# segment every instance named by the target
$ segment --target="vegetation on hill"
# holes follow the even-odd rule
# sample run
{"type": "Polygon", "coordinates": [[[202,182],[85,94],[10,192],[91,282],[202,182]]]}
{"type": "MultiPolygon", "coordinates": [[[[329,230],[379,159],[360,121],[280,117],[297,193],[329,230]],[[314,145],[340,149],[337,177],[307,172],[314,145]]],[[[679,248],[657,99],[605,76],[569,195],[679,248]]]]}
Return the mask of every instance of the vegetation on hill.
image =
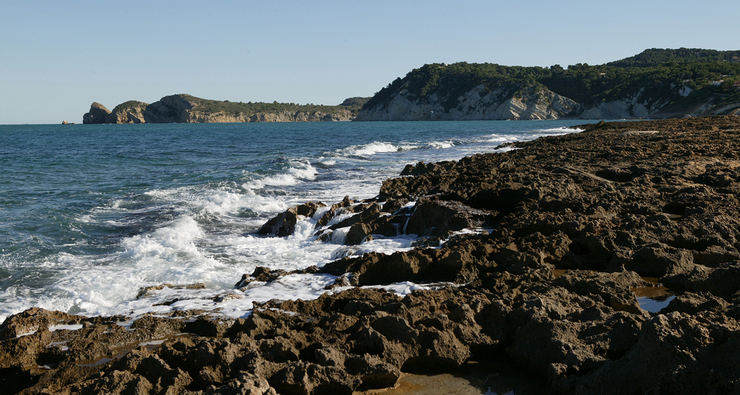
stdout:
{"type": "Polygon", "coordinates": [[[111,112],[114,113],[137,109],[141,108],[145,108],[148,104],[143,102],[134,100],[130,100],[120,104],[115,107],[114,108],[111,112]]]}
{"type": "Polygon", "coordinates": [[[697,62],[701,63],[722,62],[740,62],[740,51],[722,51],[702,49],[697,49],[682,48],[678,49],[648,49],[635,56],[608,63],[609,66],[626,67],[651,67],[663,65],[669,63],[692,63],[697,62]]]}
{"type": "Polygon", "coordinates": [[[244,113],[248,114],[261,113],[300,112],[320,112],[328,114],[338,114],[347,110],[353,111],[355,115],[360,110],[361,106],[356,104],[346,105],[325,105],[311,104],[279,103],[275,101],[271,103],[259,102],[232,102],[227,100],[223,101],[204,99],[189,95],[183,94],[181,96],[194,104],[198,111],[205,113],[216,113],[223,112],[227,114],[235,114],[244,113]]]}
{"type": "Polygon", "coordinates": [[[350,110],[356,113],[356,112],[360,110],[365,103],[371,99],[368,97],[352,97],[344,100],[340,105],[345,107],[350,110]]]}
{"type": "Polygon", "coordinates": [[[629,98],[641,92],[649,92],[648,104],[655,102],[667,103],[665,108],[678,107],[687,107],[712,95],[717,103],[737,101],[737,90],[733,88],[734,82],[740,80],[740,51],[720,51],[682,48],[678,49],[650,49],[632,57],[602,65],[575,64],[564,68],[558,64],[548,67],[505,66],[494,64],[470,64],[465,62],[452,64],[429,64],[410,72],[403,78],[398,78],[380,91],[367,102],[363,108],[369,110],[386,104],[401,90],[406,90],[409,96],[421,101],[434,97],[444,99],[443,106],[447,112],[458,104],[457,98],[477,86],[482,85],[485,93],[503,87],[511,96],[526,88],[537,87],[545,88],[576,101],[587,107],[601,103],[629,98]]]}

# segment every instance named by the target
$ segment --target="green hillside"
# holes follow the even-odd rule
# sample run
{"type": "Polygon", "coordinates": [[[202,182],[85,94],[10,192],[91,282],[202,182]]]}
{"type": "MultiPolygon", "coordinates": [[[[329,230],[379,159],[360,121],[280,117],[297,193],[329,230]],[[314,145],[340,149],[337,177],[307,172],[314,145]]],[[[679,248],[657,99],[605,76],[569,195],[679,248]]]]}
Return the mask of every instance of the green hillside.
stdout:
{"type": "Polygon", "coordinates": [[[739,102],[738,90],[733,88],[734,82],[740,80],[740,51],[720,51],[682,48],[678,49],[650,49],[632,57],[601,65],[575,64],[565,68],[559,65],[547,67],[530,67],[460,63],[450,64],[429,64],[411,71],[403,78],[398,78],[380,91],[366,103],[363,109],[371,109],[384,105],[402,89],[407,89],[409,96],[421,101],[434,99],[441,100],[446,112],[458,105],[458,98],[476,86],[482,85],[487,92],[503,87],[510,95],[531,87],[547,89],[578,102],[585,108],[602,103],[633,97],[638,93],[647,94],[647,104],[660,103],[665,110],[686,108],[711,98],[715,104],[739,102]]]}

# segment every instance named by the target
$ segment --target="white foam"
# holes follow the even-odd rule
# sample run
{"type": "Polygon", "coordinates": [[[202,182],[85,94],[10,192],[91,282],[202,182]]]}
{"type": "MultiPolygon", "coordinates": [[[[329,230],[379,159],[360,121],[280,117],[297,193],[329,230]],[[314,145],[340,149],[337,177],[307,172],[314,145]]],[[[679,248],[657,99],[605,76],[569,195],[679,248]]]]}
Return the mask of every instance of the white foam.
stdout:
{"type": "Polygon", "coordinates": [[[337,163],[337,161],[333,159],[331,159],[319,158],[321,159],[317,162],[324,166],[328,167],[335,166],[337,163]]]}
{"type": "Polygon", "coordinates": [[[28,336],[35,334],[38,330],[36,329],[25,332],[17,335],[16,338],[18,338],[28,336]]]}
{"type": "Polygon", "coordinates": [[[83,325],[79,324],[60,324],[58,325],[54,325],[50,327],[49,326],[49,331],[53,332],[59,330],[67,330],[71,331],[78,330],[83,328],[83,325]]]}
{"type": "Polygon", "coordinates": [[[340,154],[350,156],[371,156],[380,153],[396,152],[399,151],[412,149],[416,147],[409,145],[396,145],[385,142],[376,142],[360,145],[351,146],[338,151],[340,154]]]}
{"type": "Polygon", "coordinates": [[[343,221],[359,214],[350,212],[349,213],[345,213],[344,214],[343,209],[339,209],[335,214],[329,221],[326,226],[329,227],[340,223],[343,221]]]}
{"type": "Polygon", "coordinates": [[[260,178],[254,179],[242,184],[242,188],[253,191],[262,189],[269,186],[274,187],[294,186],[305,180],[314,180],[317,174],[317,169],[311,165],[308,161],[295,160],[289,162],[290,167],[285,172],[271,175],[260,178]]]}
{"type": "Polygon", "coordinates": [[[140,262],[147,259],[154,259],[161,263],[176,261],[188,256],[195,256],[200,257],[200,253],[192,241],[205,235],[193,218],[189,216],[184,216],[173,222],[169,225],[158,229],[151,234],[139,235],[126,239],[122,243],[125,250],[121,255],[122,258],[134,260],[140,262]]]}
{"type": "Polygon", "coordinates": [[[331,235],[331,243],[336,244],[344,244],[345,240],[346,240],[346,236],[349,231],[351,227],[341,227],[343,228],[338,228],[333,231],[331,235]]]}
{"type": "Polygon", "coordinates": [[[453,147],[456,145],[451,141],[434,141],[429,143],[430,147],[434,149],[444,149],[453,147]]]}
{"type": "Polygon", "coordinates": [[[317,173],[317,169],[313,167],[310,163],[306,162],[298,162],[303,166],[297,167],[292,167],[288,170],[290,174],[298,179],[305,180],[314,180],[317,173]]]}

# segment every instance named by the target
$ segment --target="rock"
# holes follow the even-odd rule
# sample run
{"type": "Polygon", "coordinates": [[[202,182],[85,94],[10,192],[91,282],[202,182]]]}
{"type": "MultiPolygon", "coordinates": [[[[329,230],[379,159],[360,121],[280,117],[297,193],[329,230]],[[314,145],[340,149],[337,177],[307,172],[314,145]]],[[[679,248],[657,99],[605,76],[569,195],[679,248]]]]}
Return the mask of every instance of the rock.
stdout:
{"type": "Polygon", "coordinates": [[[325,226],[330,222],[332,218],[346,211],[354,213],[354,211],[350,208],[357,203],[348,196],[345,196],[341,202],[332,205],[322,216],[318,221],[316,227],[321,227],[325,226]]]}
{"type": "Polygon", "coordinates": [[[275,389],[271,387],[265,378],[256,375],[252,373],[244,372],[240,376],[217,388],[213,387],[210,388],[203,393],[206,395],[277,395],[275,389]]]}
{"type": "Polygon", "coordinates": [[[706,292],[724,299],[728,301],[732,300],[740,293],[740,262],[734,262],[723,264],[716,268],[711,268],[697,265],[690,271],[668,277],[662,280],[665,284],[693,292],[706,292]]]}
{"type": "Polygon", "coordinates": [[[617,311],[623,311],[634,314],[643,314],[644,312],[640,307],[639,303],[631,289],[650,285],[640,277],[637,273],[628,271],[616,273],[603,273],[584,271],[568,271],[553,281],[553,285],[560,286],[580,295],[585,295],[592,294],[599,295],[605,302],[610,307],[617,311]]]}
{"type": "Polygon", "coordinates": [[[284,270],[271,270],[265,267],[256,267],[251,275],[244,274],[239,282],[235,283],[235,288],[241,288],[245,287],[250,283],[254,281],[265,282],[271,282],[279,278],[288,274],[288,272],[284,270]]]}
{"type": "Polygon", "coordinates": [[[106,107],[99,103],[93,102],[88,113],[84,114],[83,119],[83,124],[101,124],[106,123],[107,118],[110,114],[110,112],[106,107]]]}
{"type": "Polygon", "coordinates": [[[723,313],[728,309],[729,303],[722,299],[709,293],[699,293],[685,292],[685,293],[677,296],[661,311],[665,314],[672,312],[680,312],[692,315],[701,314],[699,313],[706,312],[723,313]]]}
{"type": "Polygon", "coordinates": [[[625,266],[626,269],[637,270],[645,276],[659,277],[674,275],[690,271],[693,267],[693,256],[689,251],[666,246],[656,245],[647,245],[636,251],[632,261],[625,266]]]}
{"type": "Polygon", "coordinates": [[[77,393],[90,394],[95,394],[104,393],[114,395],[122,395],[126,394],[139,395],[143,395],[150,394],[154,387],[148,380],[140,375],[127,371],[114,371],[99,378],[77,384],[73,387],[77,393]]]}
{"type": "Polygon", "coordinates": [[[170,95],[162,98],[158,101],[147,106],[145,116],[146,122],[155,123],[172,123],[177,122],[179,123],[186,122],[189,117],[189,111],[196,106],[195,98],[185,95],[170,95]]]}
{"type": "Polygon", "coordinates": [[[323,203],[317,202],[309,202],[289,209],[270,220],[255,233],[260,235],[282,237],[290,235],[294,233],[296,224],[300,217],[312,217],[318,208],[325,206],[323,203]]]}
{"type": "Polygon", "coordinates": [[[493,225],[494,221],[494,216],[490,213],[483,210],[478,210],[455,201],[433,200],[423,199],[418,201],[414,207],[406,225],[405,232],[409,234],[415,234],[419,236],[434,236],[445,237],[450,236],[453,232],[465,229],[476,229],[493,225]]]}
{"type": "Polygon", "coordinates": [[[730,373],[740,368],[734,358],[724,359],[740,350],[740,342],[736,335],[737,323],[719,323],[719,327],[712,328],[703,320],[678,313],[672,313],[665,315],[659,315],[644,323],[640,331],[639,341],[625,356],[614,361],[605,363],[597,369],[586,375],[575,375],[562,379],[561,385],[569,392],[579,394],[648,393],[665,393],[688,394],[699,392],[708,393],[735,393],[739,388],[735,373],[730,373]],[[715,336],[711,334],[717,330],[727,331],[725,335],[715,336]]]}
{"type": "Polygon", "coordinates": [[[388,284],[403,281],[457,281],[462,282],[473,278],[476,270],[473,266],[476,258],[468,253],[460,251],[425,249],[417,249],[407,252],[399,252],[389,255],[378,253],[370,253],[357,257],[345,258],[329,263],[321,268],[321,272],[337,275],[352,273],[351,280],[354,285],[369,285],[388,284]]]}
{"type": "MultiPolygon", "coordinates": [[[[146,103],[135,101],[130,101],[121,104],[115,107],[108,116],[105,123],[119,124],[124,123],[147,123],[147,109],[149,105],[146,103]]],[[[154,121],[150,115],[149,122],[154,121]]]]}

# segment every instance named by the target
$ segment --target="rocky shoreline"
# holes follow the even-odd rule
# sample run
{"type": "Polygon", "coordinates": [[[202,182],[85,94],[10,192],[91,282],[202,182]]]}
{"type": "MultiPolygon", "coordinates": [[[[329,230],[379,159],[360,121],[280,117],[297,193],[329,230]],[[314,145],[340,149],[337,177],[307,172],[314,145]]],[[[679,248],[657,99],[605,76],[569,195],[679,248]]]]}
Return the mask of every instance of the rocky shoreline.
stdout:
{"type": "MultiPolygon", "coordinates": [[[[132,322],[126,317],[84,317],[34,308],[8,318],[0,327],[0,387],[12,394],[346,394],[396,386],[403,372],[421,374],[448,373],[477,364],[514,366],[551,394],[649,393],[653,394],[740,393],[740,202],[740,116],[724,116],[674,120],[601,123],[588,126],[584,132],[514,144],[504,153],[475,155],[453,162],[408,166],[400,177],[385,181],[377,198],[359,202],[347,199],[332,206],[318,222],[317,236],[324,241],[346,228],[345,244],[359,244],[371,237],[418,234],[417,249],[388,255],[370,254],[339,259],[320,268],[312,267],[301,272],[338,275],[334,290],[315,300],[271,301],[256,305],[249,319],[229,319],[196,311],[178,312],[169,317],[145,316],[132,322]],[[635,292],[666,286],[674,295],[666,307],[652,313],[642,309],[635,292]],[[402,281],[424,282],[437,285],[402,297],[373,286],[402,281]],[[328,226],[330,217],[355,213],[339,224],[328,226]]],[[[258,231],[266,237],[290,235],[299,216],[313,216],[321,203],[306,203],[277,216],[258,231]]],[[[255,281],[272,281],[289,273],[259,268],[236,282],[237,289],[255,281]]],[[[527,389],[498,386],[496,390],[525,394],[527,389]]],[[[492,384],[484,380],[477,384],[483,394],[492,384]]]]}

